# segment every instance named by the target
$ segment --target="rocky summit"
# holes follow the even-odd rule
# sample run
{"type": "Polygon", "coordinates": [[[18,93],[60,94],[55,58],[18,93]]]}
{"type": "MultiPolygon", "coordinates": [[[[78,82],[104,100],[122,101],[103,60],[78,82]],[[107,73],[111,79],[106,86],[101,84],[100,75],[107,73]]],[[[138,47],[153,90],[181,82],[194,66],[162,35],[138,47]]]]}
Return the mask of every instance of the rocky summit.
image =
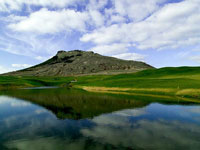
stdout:
{"type": "Polygon", "coordinates": [[[130,61],[119,59],[113,57],[103,56],[99,54],[89,51],[74,50],[72,51],[58,51],[58,52],[55,56],[48,60],[40,64],[23,70],[7,73],[6,75],[30,76],[70,76],[74,75],[93,74],[112,74],[123,73],[140,71],[141,70],[153,68],[153,67],[143,62],[135,61],[130,61]]]}

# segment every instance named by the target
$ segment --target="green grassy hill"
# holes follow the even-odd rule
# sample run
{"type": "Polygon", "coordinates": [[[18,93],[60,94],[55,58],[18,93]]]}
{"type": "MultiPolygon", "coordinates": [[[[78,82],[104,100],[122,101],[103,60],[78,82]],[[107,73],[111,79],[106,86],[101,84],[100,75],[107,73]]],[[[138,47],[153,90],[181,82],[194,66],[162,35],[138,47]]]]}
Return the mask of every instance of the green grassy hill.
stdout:
{"type": "Polygon", "coordinates": [[[95,76],[79,77],[80,82],[77,84],[80,84],[90,86],[95,86],[116,87],[120,87],[141,88],[178,88],[182,89],[187,88],[200,88],[200,82],[199,84],[200,76],[200,67],[181,67],[177,68],[171,68],[151,69],[142,71],[135,73],[129,74],[125,74],[106,76],[95,76]]]}
{"type": "Polygon", "coordinates": [[[75,88],[80,88],[84,89],[88,91],[99,92],[106,92],[124,94],[139,94],[167,96],[172,96],[187,97],[199,99],[200,97],[200,67],[182,67],[172,68],[168,67],[168,68],[155,69],[151,69],[142,71],[135,73],[124,74],[114,75],[94,75],[82,76],[60,77],[26,77],[0,76],[0,89],[21,87],[44,86],[67,86],[65,85],[71,86],[75,88]],[[71,81],[78,81],[76,82],[69,82],[71,81]]]}
{"type": "Polygon", "coordinates": [[[187,77],[191,75],[196,75],[200,76],[200,67],[167,67],[163,68],[154,70],[145,70],[134,74],[134,76],[139,77],[182,77],[180,76],[186,77],[187,75],[187,77]]]}

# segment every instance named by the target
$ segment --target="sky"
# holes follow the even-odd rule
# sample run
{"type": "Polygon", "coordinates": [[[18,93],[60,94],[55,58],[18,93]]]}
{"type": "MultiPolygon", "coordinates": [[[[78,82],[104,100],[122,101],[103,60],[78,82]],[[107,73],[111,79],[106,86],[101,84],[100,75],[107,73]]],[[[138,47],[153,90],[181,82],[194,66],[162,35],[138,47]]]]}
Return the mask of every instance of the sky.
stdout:
{"type": "Polygon", "coordinates": [[[21,69],[35,65],[44,61],[55,55],[60,50],[78,50],[93,51],[103,55],[116,57],[121,59],[143,61],[157,68],[169,66],[200,66],[200,0],[0,0],[0,73],[21,69]]]}

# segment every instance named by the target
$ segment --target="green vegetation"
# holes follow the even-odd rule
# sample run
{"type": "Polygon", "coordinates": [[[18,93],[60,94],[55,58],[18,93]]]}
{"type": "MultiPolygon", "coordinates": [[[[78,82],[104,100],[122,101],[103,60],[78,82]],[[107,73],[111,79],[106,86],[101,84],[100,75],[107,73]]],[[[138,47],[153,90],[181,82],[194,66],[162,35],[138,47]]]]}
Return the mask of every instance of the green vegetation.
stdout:
{"type": "Polygon", "coordinates": [[[170,68],[152,69],[141,71],[136,73],[113,75],[94,75],[82,76],[60,77],[23,77],[1,76],[0,79],[0,88],[3,89],[7,88],[26,87],[49,86],[71,86],[77,88],[81,88],[89,91],[98,92],[122,94],[131,95],[135,94],[146,95],[174,96],[178,96],[183,98],[194,98],[199,102],[200,94],[200,67],[179,67],[177,68],[170,68]],[[76,82],[69,82],[71,81],[78,81],[76,82]]]}
{"type": "Polygon", "coordinates": [[[12,89],[20,88],[33,87],[50,86],[62,86],[69,84],[69,82],[74,78],[72,77],[66,77],[68,78],[60,77],[30,77],[12,76],[0,76],[0,88],[1,90],[12,89]]]}

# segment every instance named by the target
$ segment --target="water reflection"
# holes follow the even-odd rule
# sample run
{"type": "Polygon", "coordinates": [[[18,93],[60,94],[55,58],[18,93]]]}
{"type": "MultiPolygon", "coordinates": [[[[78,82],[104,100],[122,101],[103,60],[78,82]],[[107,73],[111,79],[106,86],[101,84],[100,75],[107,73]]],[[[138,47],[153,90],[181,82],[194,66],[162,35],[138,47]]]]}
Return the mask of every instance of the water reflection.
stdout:
{"type": "Polygon", "coordinates": [[[7,96],[0,96],[0,150],[7,150],[87,150],[118,149],[123,150],[139,149],[160,149],[164,150],[173,149],[200,150],[200,106],[196,105],[168,105],[156,103],[152,103],[145,101],[135,101],[127,98],[121,99],[120,96],[114,97],[110,95],[98,95],[76,91],[62,91],[52,89],[51,92],[39,90],[33,91],[28,90],[24,92],[7,92],[7,96]],[[67,108],[71,107],[73,113],[60,111],[59,108],[67,108]],[[54,102],[57,110],[56,111],[50,107],[54,102]],[[63,113],[61,119],[58,119],[58,112],[63,113]],[[79,118],[73,114],[80,113],[79,118]],[[32,102],[39,104],[39,105],[32,104],[32,102]],[[63,93],[67,93],[65,97],[63,93]],[[27,99],[25,101],[21,99],[27,99]],[[67,119],[63,118],[70,117],[67,119]]]}
{"type": "Polygon", "coordinates": [[[12,96],[13,97],[26,100],[44,107],[53,112],[58,118],[63,119],[69,118],[74,119],[92,118],[93,117],[99,115],[103,113],[107,113],[115,111],[122,109],[131,108],[141,107],[145,106],[149,104],[149,102],[141,101],[134,101],[133,99],[123,98],[116,96],[112,96],[108,94],[100,94],[85,92],[81,90],[63,89],[45,89],[41,90],[37,89],[39,90],[24,90],[6,91],[1,94],[12,96]]]}
{"type": "MultiPolygon", "coordinates": [[[[104,116],[100,116],[93,119],[93,122],[97,124],[95,127],[87,129],[82,129],[81,131],[83,135],[91,138],[99,140],[103,143],[108,143],[116,146],[116,147],[120,146],[125,147],[131,147],[137,149],[167,149],[165,150],[174,149],[200,149],[200,121],[198,121],[193,118],[194,114],[192,113],[187,113],[187,116],[183,116],[181,111],[179,112],[175,112],[175,118],[173,113],[165,116],[159,115],[161,114],[156,114],[148,110],[156,105],[158,110],[160,105],[163,109],[164,112],[166,108],[170,106],[164,106],[157,104],[152,105],[148,106],[146,111],[138,109],[141,111],[139,116],[124,115],[124,113],[127,114],[127,110],[119,112],[104,116]]],[[[196,109],[200,110],[198,106],[191,109],[196,109]]],[[[183,107],[177,107],[177,109],[183,109],[183,107]]],[[[198,118],[200,115],[198,112],[198,118]]],[[[190,110],[189,108],[185,110],[190,110]]]]}

